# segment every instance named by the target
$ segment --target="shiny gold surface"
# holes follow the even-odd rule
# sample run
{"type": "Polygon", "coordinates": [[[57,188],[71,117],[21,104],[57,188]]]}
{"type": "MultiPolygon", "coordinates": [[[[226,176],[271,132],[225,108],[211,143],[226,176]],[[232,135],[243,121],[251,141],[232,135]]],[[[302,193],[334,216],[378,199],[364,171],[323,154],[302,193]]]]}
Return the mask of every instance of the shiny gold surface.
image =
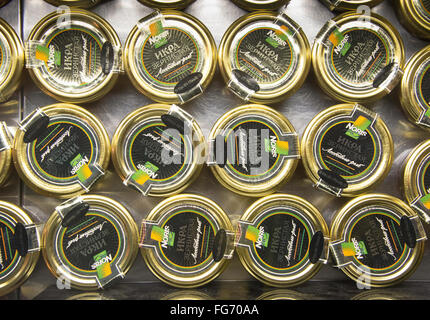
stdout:
{"type": "MultiPolygon", "coordinates": [[[[138,253],[138,229],[136,224],[128,209],[118,202],[108,197],[88,194],[81,196],[82,201],[88,203],[90,207],[95,207],[104,210],[108,212],[117,218],[125,233],[123,241],[125,242],[125,249],[122,257],[118,264],[119,268],[124,275],[129,271],[138,253]]],[[[57,231],[61,226],[62,219],[58,212],[54,211],[49,218],[45,225],[42,233],[43,255],[46,264],[53,275],[57,278],[62,277],[64,280],[69,281],[72,288],[87,291],[99,289],[97,283],[94,278],[82,277],[68,273],[61,273],[61,269],[68,266],[63,266],[62,263],[56,253],[55,242],[55,235],[57,231]]]]}
{"type": "MultiPolygon", "coordinates": [[[[38,177],[33,171],[27,156],[27,144],[23,143],[24,132],[20,129],[18,129],[15,136],[13,150],[13,162],[18,173],[21,178],[30,188],[44,195],[60,198],[70,198],[85,193],[83,187],[77,182],[69,186],[56,186],[45,181],[38,177]]],[[[98,118],[85,109],[75,105],[60,103],[47,106],[40,109],[48,116],[63,115],[69,115],[77,117],[86,122],[95,132],[99,140],[100,148],[96,153],[98,157],[97,164],[106,171],[110,160],[110,142],[108,134],[103,125],[98,118]]]]}
{"type": "Polygon", "coordinates": [[[418,37],[426,40],[430,40],[430,21],[425,19],[422,13],[420,13],[413,0],[396,0],[394,1],[397,11],[398,17],[400,21],[409,32],[418,37]]]}
{"type": "Polygon", "coordinates": [[[150,7],[162,9],[173,9],[180,10],[184,9],[196,0],[137,0],[146,6],[150,7]]]}

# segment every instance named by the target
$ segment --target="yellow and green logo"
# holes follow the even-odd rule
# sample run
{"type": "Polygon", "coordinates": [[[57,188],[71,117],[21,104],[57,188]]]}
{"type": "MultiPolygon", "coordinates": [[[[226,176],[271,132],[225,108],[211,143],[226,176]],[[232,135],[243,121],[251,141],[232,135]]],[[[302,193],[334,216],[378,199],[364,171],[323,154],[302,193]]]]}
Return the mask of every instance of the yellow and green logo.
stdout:
{"type": "Polygon", "coordinates": [[[370,126],[371,122],[371,121],[363,116],[359,116],[355,121],[354,123],[348,123],[347,126],[348,130],[345,134],[355,139],[357,139],[361,136],[366,136],[367,134],[366,129],[370,126]]]}
{"type": "Polygon", "coordinates": [[[348,42],[349,38],[349,36],[348,35],[344,36],[338,29],[336,29],[330,34],[329,39],[329,41],[333,44],[335,53],[338,54],[340,53],[344,57],[352,45],[348,42]]]}
{"type": "Polygon", "coordinates": [[[93,269],[96,269],[97,273],[97,277],[100,279],[103,279],[112,274],[110,263],[112,261],[112,257],[110,253],[108,256],[106,250],[104,250],[93,257],[94,261],[94,263],[92,266],[93,269]]]}
{"type": "Polygon", "coordinates": [[[150,178],[155,179],[157,175],[156,173],[159,169],[158,167],[153,164],[149,162],[147,162],[142,166],[138,166],[139,168],[130,178],[140,185],[144,185],[146,181],[148,181],[150,178]]]}
{"type": "Polygon", "coordinates": [[[90,178],[92,174],[92,172],[88,165],[89,160],[87,156],[83,157],[80,153],[69,163],[72,167],[72,172],[71,170],[72,175],[73,175],[77,174],[78,178],[81,182],[83,182],[90,178]]]}
{"type": "Polygon", "coordinates": [[[49,64],[51,68],[53,65],[57,66],[61,66],[61,52],[55,50],[54,46],[47,47],[39,45],[37,45],[36,48],[35,54],[35,58],[49,64]]]}
{"type": "Polygon", "coordinates": [[[288,37],[289,30],[287,26],[283,25],[279,29],[274,32],[271,30],[267,33],[268,37],[264,40],[268,43],[273,47],[276,48],[280,45],[285,46],[287,41],[288,37]]]}
{"type": "Polygon", "coordinates": [[[269,238],[269,233],[264,232],[264,228],[262,225],[259,229],[253,226],[248,226],[247,230],[246,231],[245,238],[255,243],[256,247],[261,249],[261,247],[266,247],[268,246],[269,238]]]}
{"type": "Polygon", "coordinates": [[[153,226],[151,232],[151,239],[161,243],[162,248],[167,248],[169,245],[170,247],[174,246],[175,237],[175,233],[174,232],[170,232],[170,227],[167,225],[163,228],[157,226],[153,226]]]}
{"type": "Polygon", "coordinates": [[[356,241],[354,237],[351,242],[345,242],[341,244],[343,255],[346,257],[350,257],[355,256],[359,259],[361,259],[363,255],[365,255],[368,253],[364,242],[362,241],[356,241]]]}
{"type": "Polygon", "coordinates": [[[289,142],[287,141],[280,141],[275,138],[277,137],[271,136],[270,139],[265,139],[265,150],[266,152],[270,152],[272,153],[272,157],[276,157],[278,155],[288,155],[289,153],[289,142]]]}
{"type": "Polygon", "coordinates": [[[421,198],[420,197],[420,201],[424,206],[424,207],[430,210],[430,194],[428,194],[426,195],[421,198]]]}
{"type": "Polygon", "coordinates": [[[165,29],[164,28],[161,20],[157,20],[149,25],[149,28],[151,36],[149,40],[152,45],[156,48],[158,48],[162,46],[167,43],[167,37],[166,39],[167,34],[165,29]]]}

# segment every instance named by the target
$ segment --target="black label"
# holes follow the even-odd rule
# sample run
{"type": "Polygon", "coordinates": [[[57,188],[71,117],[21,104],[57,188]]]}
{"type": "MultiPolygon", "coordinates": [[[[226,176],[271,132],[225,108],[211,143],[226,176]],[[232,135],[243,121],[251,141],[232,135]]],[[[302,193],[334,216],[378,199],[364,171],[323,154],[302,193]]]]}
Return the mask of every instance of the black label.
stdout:
{"type": "Polygon", "coordinates": [[[430,193],[430,159],[427,159],[423,165],[422,166],[423,168],[421,172],[421,177],[420,181],[423,182],[419,184],[421,190],[420,190],[422,194],[426,194],[430,193]]]}
{"type": "Polygon", "coordinates": [[[418,2],[421,8],[420,8],[421,10],[420,11],[427,20],[430,20],[430,0],[419,0],[416,2],[418,2]]]}
{"type": "Polygon", "coordinates": [[[329,36],[329,40],[333,43],[332,58],[333,67],[337,76],[348,82],[358,84],[372,82],[382,69],[387,66],[390,58],[384,43],[377,33],[366,29],[353,29],[342,33],[336,30],[329,36]]]}
{"type": "Polygon", "coordinates": [[[390,63],[381,70],[379,72],[376,76],[373,81],[373,87],[376,88],[380,87],[380,86],[390,75],[395,67],[395,65],[394,63],[390,63]]]}
{"type": "Polygon", "coordinates": [[[114,53],[112,44],[109,42],[105,42],[103,45],[101,52],[101,64],[103,72],[103,73],[108,74],[110,73],[113,67],[114,59],[114,53]]]}
{"type": "Polygon", "coordinates": [[[29,143],[33,141],[42,135],[46,129],[48,125],[50,120],[48,116],[47,116],[43,114],[41,116],[37,118],[34,122],[30,123],[24,134],[23,138],[23,142],[25,143],[29,143]]]}
{"type": "Polygon", "coordinates": [[[141,55],[142,73],[158,84],[172,86],[184,79],[192,73],[196,72],[196,69],[203,58],[195,41],[190,35],[183,30],[169,27],[163,28],[160,23],[158,26],[151,29],[152,34],[145,40],[141,50],[141,55]]]}
{"type": "Polygon", "coordinates": [[[283,78],[287,74],[291,67],[293,59],[292,54],[292,50],[287,36],[288,28],[282,25],[280,29],[268,28],[257,28],[248,33],[238,41],[239,43],[235,51],[234,63],[236,68],[240,69],[248,75],[257,80],[258,83],[270,83],[275,82],[283,78]]]}
{"type": "Polygon", "coordinates": [[[203,76],[201,72],[194,72],[183,79],[177,83],[174,89],[174,93],[178,94],[182,94],[190,91],[199,85],[200,82],[203,76]]]}
{"type": "Polygon", "coordinates": [[[102,61],[106,62],[105,57],[102,57],[102,44],[96,36],[84,30],[79,29],[79,27],[72,27],[74,28],[59,31],[49,36],[45,46],[37,46],[36,53],[36,59],[43,60],[53,82],[64,86],[77,88],[86,87],[91,84],[102,73],[102,61]]]}
{"type": "Polygon", "coordinates": [[[12,265],[16,260],[17,252],[15,244],[13,240],[14,235],[12,227],[9,222],[4,221],[0,217],[0,234],[1,238],[0,247],[0,274],[12,265]]]}
{"type": "Polygon", "coordinates": [[[212,255],[213,246],[216,232],[208,219],[203,215],[189,211],[183,211],[173,216],[166,221],[161,228],[157,227],[152,228],[151,238],[160,241],[159,245],[162,252],[169,262],[181,268],[196,267],[207,261],[212,255]]]}
{"type": "Polygon", "coordinates": [[[404,254],[405,241],[402,234],[399,221],[388,214],[376,212],[365,216],[355,223],[348,238],[348,242],[342,244],[342,248],[345,255],[354,255],[356,260],[360,263],[372,269],[387,269],[394,266],[404,254]],[[347,253],[352,252],[352,254],[347,253]]]}
{"type": "Polygon", "coordinates": [[[61,252],[71,266],[85,272],[96,272],[99,265],[98,261],[109,263],[115,260],[117,254],[120,248],[120,241],[125,241],[119,238],[124,236],[107,216],[91,210],[82,218],[74,221],[69,227],[65,228],[61,234],[60,242],[61,252]]]}
{"type": "Polygon", "coordinates": [[[429,71],[430,67],[430,63],[427,61],[425,68],[421,74],[420,77],[418,84],[417,93],[418,99],[420,102],[422,107],[426,112],[430,105],[430,73],[429,71]]]}
{"type": "Polygon", "coordinates": [[[298,218],[291,214],[287,213],[279,213],[271,215],[265,219],[256,227],[248,227],[247,234],[247,238],[254,241],[254,249],[259,259],[272,268],[279,269],[289,269],[301,264],[308,255],[310,240],[309,232],[305,226],[298,218]]]}
{"type": "Polygon", "coordinates": [[[257,81],[251,76],[246,73],[245,72],[238,69],[233,69],[232,72],[233,76],[237,79],[237,81],[249,89],[255,92],[259,91],[260,90],[260,86],[259,86],[257,81]]]}
{"type": "Polygon", "coordinates": [[[170,129],[165,125],[161,123],[156,123],[147,125],[132,136],[126,147],[127,152],[130,156],[129,160],[135,171],[139,170],[145,173],[153,180],[162,180],[174,177],[184,168],[185,157],[186,149],[183,136],[175,129],[170,129]]]}
{"type": "Polygon", "coordinates": [[[280,156],[276,151],[272,152],[272,143],[276,150],[276,144],[278,140],[278,136],[271,127],[259,121],[248,120],[232,128],[226,138],[228,159],[229,166],[236,172],[242,175],[251,176],[261,175],[271,170],[280,156]],[[270,150],[265,150],[267,145],[270,150]]]}
{"type": "Polygon", "coordinates": [[[85,130],[79,125],[71,122],[61,121],[52,121],[49,125],[32,144],[32,158],[33,162],[37,168],[36,171],[43,176],[51,180],[58,180],[71,178],[77,175],[80,169],[92,161],[94,150],[94,141],[90,138],[89,131],[85,130]]]}
{"type": "Polygon", "coordinates": [[[356,178],[367,171],[368,168],[372,165],[375,160],[375,143],[369,130],[360,125],[367,120],[367,124],[371,120],[365,119],[361,123],[350,121],[341,122],[334,125],[324,132],[318,148],[319,154],[318,156],[326,168],[346,179],[356,178]]]}

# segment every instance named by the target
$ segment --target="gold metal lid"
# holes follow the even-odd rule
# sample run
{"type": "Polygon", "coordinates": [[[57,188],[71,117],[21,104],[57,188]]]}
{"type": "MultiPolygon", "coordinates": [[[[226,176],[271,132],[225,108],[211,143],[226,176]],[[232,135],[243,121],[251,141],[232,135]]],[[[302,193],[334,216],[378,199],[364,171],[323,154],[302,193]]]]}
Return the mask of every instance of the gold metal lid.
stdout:
{"type": "Polygon", "coordinates": [[[291,1],[289,0],[231,0],[233,3],[242,8],[249,11],[258,10],[276,10],[289,3],[291,1]]]}
{"type": "Polygon", "coordinates": [[[400,101],[403,109],[409,120],[426,130],[430,130],[430,71],[430,44],[414,54],[409,60],[406,65],[404,74],[401,81],[400,90],[400,101]]]}
{"type": "Polygon", "coordinates": [[[425,232],[419,218],[409,206],[397,198],[383,194],[369,194],[353,199],[337,212],[332,222],[331,229],[331,239],[330,247],[336,265],[349,277],[354,280],[362,287],[384,287],[396,284],[404,280],[414,272],[422,258],[424,251],[425,232]]]}
{"type": "Polygon", "coordinates": [[[169,294],[161,298],[160,300],[176,300],[180,301],[187,300],[195,301],[204,300],[213,300],[215,299],[211,297],[205,293],[201,291],[193,290],[181,290],[169,294]]]}
{"type": "Polygon", "coordinates": [[[96,195],[85,195],[67,201],[57,207],[46,223],[42,234],[43,254],[46,263],[51,272],[61,283],[64,288],[70,287],[81,290],[91,290],[102,289],[113,281],[124,277],[133,263],[138,251],[138,230],[137,226],[128,210],[120,203],[108,197],[96,195]]]}
{"type": "Polygon", "coordinates": [[[335,11],[343,11],[354,10],[361,6],[365,6],[372,7],[377,5],[383,1],[384,0],[320,0],[321,2],[327,6],[330,10],[335,11]]]}
{"type": "Polygon", "coordinates": [[[297,91],[302,85],[305,80],[310,68],[311,60],[309,43],[305,34],[301,28],[281,10],[279,13],[267,11],[251,13],[236,20],[226,31],[219,46],[218,59],[221,73],[230,90],[244,100],[259,103],[271,103],[278,102],[297,91]]]}
{"type": "Polygon", "coordinates": [[[213,201],[203,196],[188,194],[181,194],[166,199],[157,205],[149,214],[142,224],[141,241],[140,245],[142,255],[147,265],[156,277],[170,285],[182,288],[192,288],[204,285],[215,279],[226,267],[234,252],[234,237],[233,228],[227,214],[213,201]]]}
{"type": "Polygon", "coordinates": [[[236,236],[236,251],[245,269],[258,280],[269,286],[280,287],[287,287],[296,286],[310,279],[320,270],[322,263],[326,263],[328,258],[328,251],[329,231],[324,219],[318,210],[310,203],[301,197],[284,194],[275,194],[260,199],[248,208],[239,221],[236,236]]]}
{"type": "Polygon", "coordinates": [[[197,178],[203,166],[205,156],[205,139],[200,127],[192,116],[175,105],[152,104],[140,108],[127,115],[117,128],[112,141],[112,159],[117,172],[123,180],[124,184],[140,191],[143,195],[156,196],[169,196],[183,191],[197,178]]]}
{"type": "Polygon", "coordinates": [[[388,20],[372,12],[369,16],[363,17],[361,13],[347,12],[336,17],[326,23],[316,37],[312,50],[312,64],[319,85],[328,95],[335,99],[346,102],[356,102],[361,103],[375,101],[388,94],[397,85],[401,78],[405,60],[404,46],[398,31],[390,24],[388,20]]]}
{"type": "Polygon", "coordinates": [[[145,5],[149,7],[161,9],[173,9],[180,10],[184,9],[196,0],[137,0],[140,2],[145,5]]]}
{"type": "Polygon", "coordinates": [[[426,0],[395,0],[395,6],[398,17],[400,21],[407,30],[414,35],[420,38],[428,40],[430,39],[430,2],[426,0]]]}
{"type": "Polygon", "coordinates": [[[0,102],[3,102],[9,99],[12,94],[16,91],[20,84],[22,73],[24,66],[24,50],[22,42],[12,27],[7,22],[0,18],[0,102]]]}
{"type": "Polygon", "coordinates": [[[210,31],[196,18],[180,11],[167,10],[163,11],[156,11],[140,20],[130,33],[126,41],[124,52],[124,67],[135,88],[151,99],[161,103],[177,104],[186,102],[200,95],[212,80],[216,67],[216,45],[210,31]]]}
{"type": "Polygon", "coordinates": [[[276,289],[278,290],[274,290],[268,291],[262,294],[258,297],[257,296],[256,300],[306,300],[306,296],[301,293],[292,290],[284,289],[276,289]]]}
{"type": "Polygon", "coordinates": [[[317,188],[338,196],[351,197],[366,193],[373,188],[385,178],[391,168],[394,149],[391,135],[383,120],[375,113],[357,104],[340,104],[328,108],[318,114],[307,126],[302,136],[301,152],[305,169],[308,176],[317,188]]]}
{"type": "Polygon", "coordinates": [[[0,186],[4,185],[6,181],[10,174],[12,167],[11,165],[12,161],[12,137],[9,131],[5,122],[0,122],[0,186]]]}
{"type": "Polygon", "coordinates": [[[224,114],[214,125],[208,138],[209,148],[208,164],[217,180],[225,187],[234,192],[242,195],[256,197],[268,195],[276,191],[291,178],[297,166],[300,156],[299,138],[292,124],[282,114],[271,108],[263,105],[250,104],[237,107],[224,114]]]}
{"type": "Polygon", "coordinates": [[[44,17],[32,30],[26,44],[26,65],[32,78],[41,90],[59,101],[73,103],[84,103],[94,101],[105,95],[114,85],[122,67],[121,56],[121,43],[114,29],[101,17],[91,12],[81,9],[72,8],[61,12],[56,11],[44,17]]]}
{"type": "Polygon", "coordinates": [[[86,8],[90,8],[100,3],[103,0],[44,0],[47,2],[53,5],[58,6],[62,6],[60,5],[74,7],[86,8]]]}
{"type": "Polygon", "coordinates": [[[0,237],[1,241],[0,250],[0,297],[16,289],[30,276],[34,269],[39,258],[40,244],[39,234],[37,228],[34,223],[32,217],[19,207],[9,202],[0,201],[0,237]]]}
{"type": "Polygon", "coordinates": [[[430,172],[429,168],[430,164],[430,140],[425,140],[413,149],[410,153],[405,163],[403,170],[403,191],[406,199],[409,204],[419,215],[426,223],[430,223],[430,184],[429,186],[430,178],[430,172]]]}
{"type": "Polygon", "coordinates": [[[13,151],[13,158],[15,166],[22,180],[30,187],[41,194],[61,198],[69,198],[89,191],[92,185],[103,175],[109,163],[110,157],[110,141],[106,130],[98,119],[88,111],[75,105],[58,103],[37,109],[21,122],[15,136],[13,151]]]}

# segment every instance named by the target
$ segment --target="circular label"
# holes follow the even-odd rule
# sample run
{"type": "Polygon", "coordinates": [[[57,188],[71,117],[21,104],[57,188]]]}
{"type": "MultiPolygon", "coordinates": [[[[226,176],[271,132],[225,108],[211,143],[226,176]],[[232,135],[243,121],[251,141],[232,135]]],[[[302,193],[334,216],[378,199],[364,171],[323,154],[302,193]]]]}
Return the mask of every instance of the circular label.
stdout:
{"type": "Polygon", "coordinates": [[[6,38],[1,34],[0,35],[0,84],[4,82],[9,73],[12,66],[11,61],[11,56],[10,47],[8,42],[6,38]]]}
{"type": "Polygon", "coordinates": [[[27,150],[29,162],[34,172],[42,179],[51,183],[60,184],[68,184],[73,183],[77,180],[85,180],[86,174],[88,170],[88,164],[94,163],[98,157],[99,144],[98,139],[94,131],[84,122],[74,117],[57,117],[51,118],[48,126],[39,137],[28,145],[27,150]]]}
{"type": "Polygon", "coordinates": [[[337,122],[324,132],[318,142],[318,158],[324,168],[332,171],[346,179],[356,179],[366,174],[369,169],[374,165],[377,149],[374,137],[369,130],[361,130],[354,125],[354,121],[337,122]]]}
{"type": "Polygon", "coordinates": [[[257,80],[261,84],[270,84],[280,80],[284,81],[288,80],[292,71],[293,62],[296,58],[287,34],[288,28],[284,25],[277,28],[261,27],[257,28],[253,28],[238,40],[232,53],[231,61],[232,65],[232,69],[239,69],[245,72],[250,76],[257,80]]]}
{"type": "Polygon", "coordinates": [[[151,234],[151,238],[159,241],[159,249],[163,257],[174,269],[186,272],[196,270],[194,269],[202,270],[209,264],[213,262],[212,255],[212,251],[214,243],[215,235],[218,229],[213,220],[207,214],[202,212],[197,209],[187,209],[176,211],[169,216],[162,224],[161,227],[153,227],[151,234]]]}
{"type": "Polygon", "coordinates": [[[148,121],[135,127],[129,134],[125,143],[125,153],[127,166],[134,171],[140,171],[146,174],[151,181],[158,182],[164,182],[180,178],[192,162],[192,152],[190,152],[190,141],[176,130],[169,128],[160,121],[148,121]]]}
{"type": "Polygon", "coordinates": [[[172,87],[192,73],[197,71],[202,59],[198,44],[194,38],[185,30],[173,27],[163,27],[161,23],[155,23],[150,26],[151,35],[144,40],[140,52],[140,56],[137,64],[141,69],[141,73],[147,82],[154,83],[158,85],[172,87]]]}
{"type": "Polygon", "coordinates": [[[403,262],[407,259],[411,250],[405,244],[400,228],[400,218],[393,213],[387,210],[372,209],[353,221],[346,238],[346,242],[342,244],[342,251],[345,256],[353,256],[356,263],[363,265],[376,272],[385,273],[389,272],[401,266],[403,262]]]}
{"type": "Polygon", "coordinates": [[[311,230],[307,221],[298,213],[294,210],[280,210],[278,209],[265,213],[263,218],[257,223],[256,227],[248,227],[245,238],[254,240],[251,249],[251,255],[261,267],[269,271],[286,275],[296,271],[309,263],[308,256],[311,237],[311,230]]]}
{"type": "Polygon", "coordinates": [[[1,239],[0,246],[0,279],[6,277],[18,265],[20,258],[16,249],[15,244],[13,240],[14,233],[14,229],[16,222],[6,215],[0,213],[0,235],[1,239]]]}
{"type": "Polygon", "coordinates": [[[69,91],[72,89],[87,90],[97,85],[101,81],[104,76],[101,63],[103,42],[102,39],[91,31],[78,26],[73,26],[64,30],[57,30],[51,34],[44,40],[45,45],[37,45],[36,50],[35,59],[43,61],[43,66],[42,71],[47,73],[46,78],[53,86],[59,89],[69,91]]]}
{"type": "Polygon", "coordinates": [[[97,274],[98,279],[102,279],[112,274],[112,265],[117,263],[124,250],[124,241],[125,235],[123,230],[116,218],[109,213],[101,209],[91,207],[89,212],[83,218],[79,219],[66,228],[60,227],[56,239],[56,248],[62,261],[76,273],[81,274],[97,274]]]}
{"type": "Polygon", "coordinates": [[[421,162],[418,167],[417,172],[417,185],[419,193],[422,196],[427,194],[430,193],[430,155],[427,155],[421,162]]]}
{"type": "Polygon", "coordinates": [[[229,175],[234,178],[246,182],[251,182],[267,180],[277,173],[284,163],[283,158],[289,156],[293,156],[292,151],[294,142],[287,138],[288,134],[284,134],[276,124],[269,118],[254,115],[236,118],[222,130],[225,132],[225,151],[227,154],[227,162],[224,168],[229,175]]]}
{"type": "Polygon", "coordinates": [[[365,86],[372,85],[375,78],[382,69],[387,66],[390,60],[390,51],[383,36],[382,29],[379,34],[374,30],[353,28],[342,32],[337,29],[331,34],[328,39],[332,46],[329,57],[325,60],[328,65],[328,69],[332,74],[332,76],[340,80],[348,85],[355,85],[365,86]]]}
{"type": "Polygon", "coordinates": [[[430,23],[430,0],[414,0],[414,6],[415,6],[422,17],[424,19],[429,23],[430,23]]]}
{"type": "Polygon", "coordinates": [[[414,87],[416,88],[416,97],[423,111],[427,111],[430,106],[430,71],[429,73],[430,65],[430,59],[427,59],[420,67],[415,76],[414,83],[415,83],[414,87]]]}

